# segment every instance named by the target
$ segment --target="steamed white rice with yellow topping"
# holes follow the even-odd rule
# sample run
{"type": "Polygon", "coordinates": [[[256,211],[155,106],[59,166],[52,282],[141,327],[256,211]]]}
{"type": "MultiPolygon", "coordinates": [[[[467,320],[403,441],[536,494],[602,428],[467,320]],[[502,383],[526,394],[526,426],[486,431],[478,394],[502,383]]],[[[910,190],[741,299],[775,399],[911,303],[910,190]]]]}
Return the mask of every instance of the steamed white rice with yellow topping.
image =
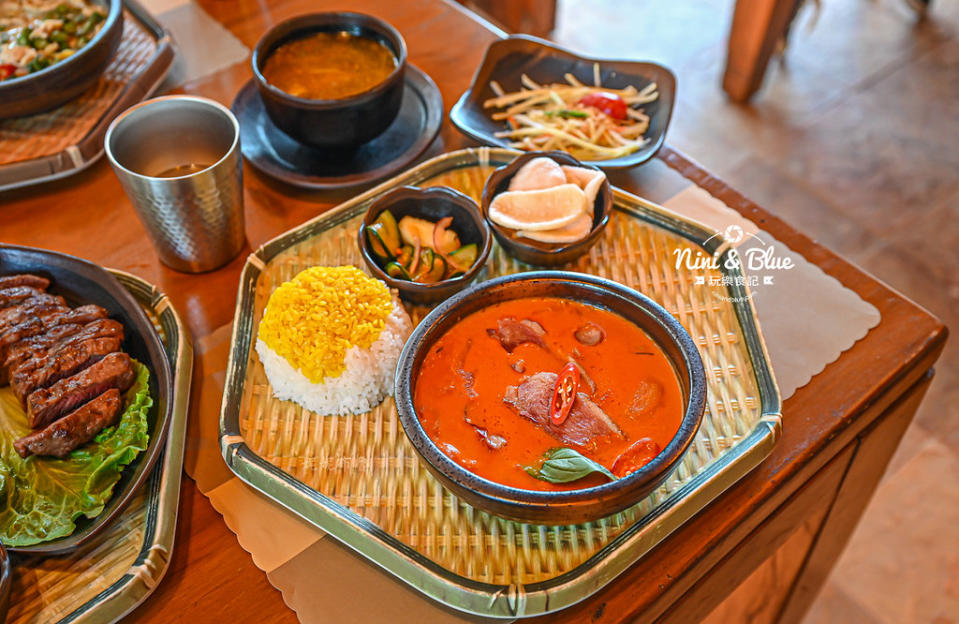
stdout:
{"type": "Polygon", "coordinates": [[[392,393],[395,368],[401,350],[412,329],[410,318],[397,298],[384,283],[368,276],[354,266],[338,267],[314,267],[301,272],[289,282],[284,283],[271,294],[259,326],[255,348],[276,398],[293,401],[307,409],[323,415],[367,412],[392,393]]]}

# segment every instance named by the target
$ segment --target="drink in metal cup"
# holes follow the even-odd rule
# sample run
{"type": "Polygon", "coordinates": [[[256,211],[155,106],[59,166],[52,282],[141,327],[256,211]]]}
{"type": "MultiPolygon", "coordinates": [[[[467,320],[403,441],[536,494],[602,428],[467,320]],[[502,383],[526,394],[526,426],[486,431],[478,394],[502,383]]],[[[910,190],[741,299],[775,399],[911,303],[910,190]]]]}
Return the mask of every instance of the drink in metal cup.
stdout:
{"type": "Polygon", "coordinates": [[[245,244],[243,207],[242,165],[238,122],[230,110],[215,101],[195,96],[167,96],[148,100],[125,111],[112,122],[105,137],[105,151],[126,193],[145,227],[162,262],[174,269],[187,272],[202,272],[215,269],[227,263],[238,254],[245,244]]]}

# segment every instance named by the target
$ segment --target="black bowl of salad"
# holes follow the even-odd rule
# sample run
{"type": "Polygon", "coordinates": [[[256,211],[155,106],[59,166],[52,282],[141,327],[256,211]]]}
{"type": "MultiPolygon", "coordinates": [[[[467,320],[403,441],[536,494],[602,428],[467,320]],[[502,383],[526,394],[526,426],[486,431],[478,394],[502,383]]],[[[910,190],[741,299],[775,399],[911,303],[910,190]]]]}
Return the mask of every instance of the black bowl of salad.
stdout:
{"type": "Polygon", "coordinates": [[[20,117],[53,109],[78,96],[97,81],[112,59],[120,42],[123,28],[123,10],[121,0],[24,0],[0,15],[0,118],[20,117]]]}

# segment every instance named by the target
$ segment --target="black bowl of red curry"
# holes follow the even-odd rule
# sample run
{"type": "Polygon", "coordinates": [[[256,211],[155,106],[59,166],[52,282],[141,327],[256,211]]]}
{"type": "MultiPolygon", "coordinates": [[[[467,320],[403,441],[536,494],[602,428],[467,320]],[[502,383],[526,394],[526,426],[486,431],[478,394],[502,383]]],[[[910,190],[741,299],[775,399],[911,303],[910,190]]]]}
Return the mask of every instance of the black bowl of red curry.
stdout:
{"type": "MultiPolygon", "coordinates": [[[[621,511],[639,502],[663,483],[679,464],[697,432],[704,412],[707,386],[702,360],[692,339],[678,321],[656,302],[627,287],[603,278],[570,272],[541,271],[500,277],[474,286],[452,297],[429,313],[413,332],[400,356],[395,379],[395,401],[401,423],[408,437],[430,471],[442,484],[471,505],[516,521],[546,524],[574,524],[592,521],[621,511]],[[636,470],[620,478],[596,485],[596,481],[588,481],[585,487],[560,491],[546,491],[510,486],[479,476],[450,457],[427,432],[416,409],[415,394],[424,360],[433,345],[449,330],[472,314],[497,303],[530,298],[558,298],[582,303],[616,314],[638,327],[658,346],[669,361],[681,388],[682,412],[677,431],[656,456],[636,470]]],[[[450,413],[447,418],[458,418],[458,414],[450,413]]]]}

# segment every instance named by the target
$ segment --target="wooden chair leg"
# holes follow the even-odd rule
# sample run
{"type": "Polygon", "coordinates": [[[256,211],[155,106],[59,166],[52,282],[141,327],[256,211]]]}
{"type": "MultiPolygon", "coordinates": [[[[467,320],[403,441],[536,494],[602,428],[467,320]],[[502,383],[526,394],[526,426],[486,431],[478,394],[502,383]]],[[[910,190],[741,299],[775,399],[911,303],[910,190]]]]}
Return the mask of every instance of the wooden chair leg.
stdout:
{"type": "Polygon", "coordinates": [[[737,0],[730,34],[726,67],[723,80],[723,87],[731,99],[738,102],[745,102],[760,88],[769,60],[778,42],[785,34],[791,21],[795,15],[799,0],[737,0]]]}

